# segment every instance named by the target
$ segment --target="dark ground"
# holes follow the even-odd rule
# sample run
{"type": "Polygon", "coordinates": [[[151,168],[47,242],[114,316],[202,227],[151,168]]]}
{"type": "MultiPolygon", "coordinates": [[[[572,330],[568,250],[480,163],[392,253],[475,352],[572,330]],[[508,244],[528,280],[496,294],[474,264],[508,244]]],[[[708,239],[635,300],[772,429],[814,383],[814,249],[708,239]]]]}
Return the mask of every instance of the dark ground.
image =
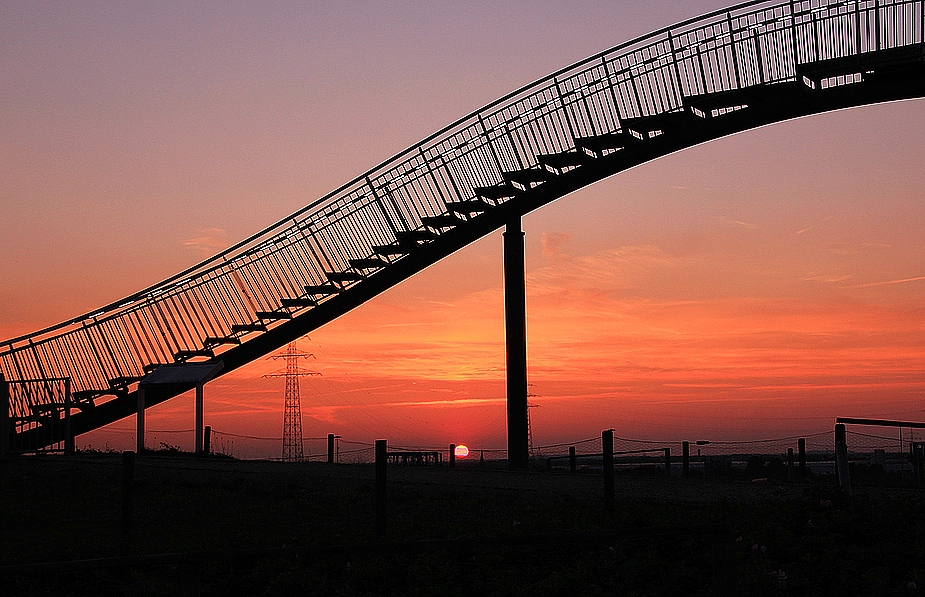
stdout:
{"type": "Polygon", "coordinates": [[[202,595],[914,595],[925,585],[925,494],[912,490],[859,488],[850,499],[836,492],[827,478],[801,484],[668,478],[653,470],[616,477],[614,510],[605,510],[600,472],[535,471],[511,474],[500,464],[465,462],[456,469],[388,468],[388,533],[384,541],[376,538],[374,520],[374,468],[370,465],[291,464],[190,458],[181,455],[140,457],[135,468],[133,537],[122,537],[120,455],[85,455],[68,460],[58,457],[26,457],[0,462],[0,566],[147,554],[192,554],[199,567],[167,561],[152,565],[91,569],[88,564],[66,572],[0,573],[0,595],[186,595],[198,585],[202,595]],[[261,548],[305,548],[269,553],[261,548]]]}

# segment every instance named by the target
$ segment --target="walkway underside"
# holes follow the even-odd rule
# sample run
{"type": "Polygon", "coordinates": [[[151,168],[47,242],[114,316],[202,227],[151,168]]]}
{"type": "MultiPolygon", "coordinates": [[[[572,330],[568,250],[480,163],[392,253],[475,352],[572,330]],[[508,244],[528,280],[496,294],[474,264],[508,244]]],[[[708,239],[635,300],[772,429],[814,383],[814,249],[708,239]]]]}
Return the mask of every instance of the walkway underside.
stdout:
{"type": "MultiPolygon", "coordinates": [[[[579,64],[520,91],[455,124],[322,200],[232,249],[223,260],[214,259],[142,293],[67,324],[8,342],[0,357],[4,376],[12,381],[42,377],[73,377],[76,403],[69,425],[76,435],[132,415],[136,408],[135,389],[145,374],[168,362],[223,362],[222,375],[262,357],[329,322],[518,217],[603,178],[688,147],[767,124],[838,109],[925,96],[924,12],[919,1],[888,3],[840,3],[829,8],[834,24],[853,23],[855,27],[827,26],[819,10],[789,15],[790,4],[751,3],[683,24],[579,64]],[[888,5],[902,12],[900,27],[910,24],[908,43],[877,50],[887,32],[880,13],[888,5]],[[81,375],[78,359],[64,354],[79,342],[59,338],[87,336],[86,362],[99,363],[98,373],[81,375]],[[151,309],[161,323],[154,325],[133,309],[151,309]],[[297,257],[318,264],[315,271],[301,272],[297,257]],[[846,36],[841,53],[825,35],[846,36]],[[756,13],[768,21],[762,28],[754,25],[756,13]],[[147,325],[156,332],[137,331],[147,325]]],[[[42,418],[36,406],[14,396],[15,443],[38,447],[63,439],[62,417],[42,418]]],[[[157,394],[147,390],[145,404],[152,406],[193,388],[176,385],[157,394]]]]}

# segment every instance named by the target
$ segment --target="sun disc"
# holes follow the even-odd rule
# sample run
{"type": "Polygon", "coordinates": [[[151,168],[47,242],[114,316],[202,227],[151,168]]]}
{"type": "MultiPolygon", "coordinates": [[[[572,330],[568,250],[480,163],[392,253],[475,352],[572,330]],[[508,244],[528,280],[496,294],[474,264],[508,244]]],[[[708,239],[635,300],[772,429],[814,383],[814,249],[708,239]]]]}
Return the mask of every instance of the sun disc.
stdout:
{"type": "Polygon", "coordinates": [[[455,456],[459,458],[464,458],[469,455],[469,450],[467,446],[460,444],[455,447],[455,456]]]}

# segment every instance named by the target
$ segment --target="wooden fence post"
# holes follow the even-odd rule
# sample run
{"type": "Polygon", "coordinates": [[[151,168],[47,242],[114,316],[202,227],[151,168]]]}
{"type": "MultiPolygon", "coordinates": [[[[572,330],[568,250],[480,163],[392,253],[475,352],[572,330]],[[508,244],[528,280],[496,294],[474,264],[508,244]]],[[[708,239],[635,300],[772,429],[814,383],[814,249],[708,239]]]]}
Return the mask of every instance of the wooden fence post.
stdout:
{"type": "Polygon", "coordinates": [[[613,443],[613,430],[604,430],[602,434],[603,477],[604,483],[604,489],[605,507],[609,510],[613,508],[614,496],[614,466],[613,443]]]}
{"type": "Polygon", "coordinates": [[[387,499],[387,461],[388,457],[387,444],[387,440],[376,440],[375,445],[375,524],[377,537],[384,537],[386,533],[387,499]]]}
{"type": "Polygon", "coordinates": [[[335,439],[335,435],[333,433],[329,433],[327,437],[327,464],[334,464],[335,439]]]}
{"type": "Polygon", "coordinates": [[[794,453],[793,448],[788,448],[788,482],[793,482],[794,478],[794,453]]]}

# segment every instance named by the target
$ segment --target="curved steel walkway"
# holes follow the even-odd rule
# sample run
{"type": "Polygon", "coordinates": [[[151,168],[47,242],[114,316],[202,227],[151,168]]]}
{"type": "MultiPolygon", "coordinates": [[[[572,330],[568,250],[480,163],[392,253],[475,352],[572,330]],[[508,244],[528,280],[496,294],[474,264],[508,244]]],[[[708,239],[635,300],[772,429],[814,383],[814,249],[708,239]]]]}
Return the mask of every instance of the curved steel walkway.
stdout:
{"type": "MultiPolygon", "coordinates": [[[[134,413],[137,382],[161,364],[188,361],[223,361],[222,374],[248,363],[321,326],[515,218],[600,179],[674,151],[757,126],[829,110],[925,95],[925,0],[806,0],[785,2],[752,1],[672,26],[595,55],[512,93],[454,123],[292,215],[214,257],[134,295],[58,325],[0,343],[0,371],[12,383],[11,409],[16,437],[36,446],[62,440],[64,413],[59,400],[19,380],[69,377],[75,402],[70,425],[76,435],[134,413]]],[[[176,387],[146,399],[148,407],[190,388],[176,387]]]]}

